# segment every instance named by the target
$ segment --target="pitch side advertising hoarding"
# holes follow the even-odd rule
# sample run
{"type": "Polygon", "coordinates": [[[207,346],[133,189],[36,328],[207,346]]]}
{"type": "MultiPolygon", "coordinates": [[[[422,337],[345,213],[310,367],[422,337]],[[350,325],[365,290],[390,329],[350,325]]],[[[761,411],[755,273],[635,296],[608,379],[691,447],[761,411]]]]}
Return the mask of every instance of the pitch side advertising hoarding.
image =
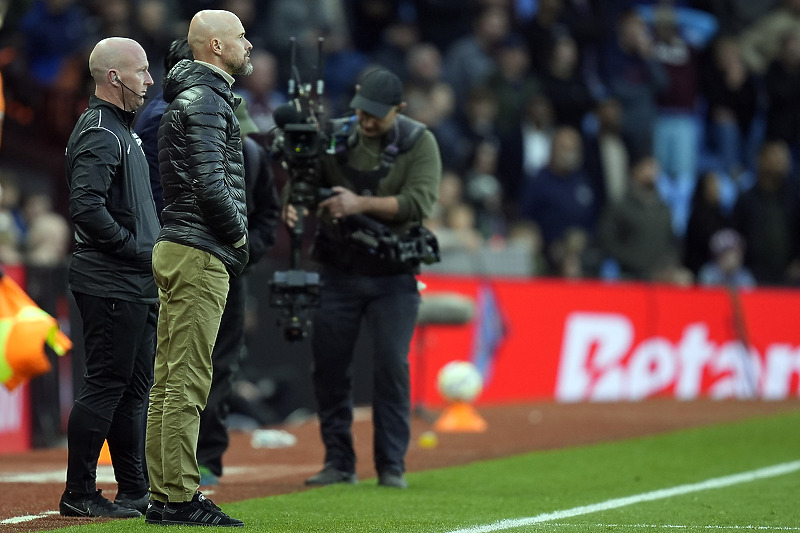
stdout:
{"type": "Polygon", "coordinates": [[[680,287],[648,284],[552,280],[499,280],[430,275],[421,277],[427,285],[422,296],[453,293],[469,297],[475,306],[472,321],[462,325],[434,325],[419,327],[411,352],[412,396],[418,404],[443,405],[435,387],[437,370],[452,359],[472,360],[484,374],[485,386],[477,404],[495,404],[549,400],[565,402],[594,401],[635,401],[653,397],[669,397],[688,400],[700,397],[782,399],[800,395],[800,290],[759,290],[736,293],[723,288],[680,287]]]}
{"type": "Polygon", "coordinates": [[[28,388],[24,383],[10,392],[0,385],[0,453],[17,452],[29,449],[31,444],[30,411],[28,388]]]}

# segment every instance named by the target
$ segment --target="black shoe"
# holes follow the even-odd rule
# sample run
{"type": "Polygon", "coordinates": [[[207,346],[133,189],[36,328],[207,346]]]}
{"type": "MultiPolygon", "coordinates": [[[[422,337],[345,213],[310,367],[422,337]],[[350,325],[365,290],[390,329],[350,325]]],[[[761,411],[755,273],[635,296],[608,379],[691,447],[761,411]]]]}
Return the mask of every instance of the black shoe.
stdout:
{"type": "Polygon", "coordinates": [[[114,503],[125,508],[137,510],[140,514],[144,515],[147,509],[150,496],[149,492],[145,492],[143,496],[136,498],[130,496],[124,493],[118,493],[115,498],[114,503]]]}
{"type": "Polygon", "coordinates": [[[180,503],[169,502],[165,504],[160,525],[216,526],[221,527],[240,527],[244,525],[242,521],[231,517],[225,513],[209,499],[198,490],[190,502],[180,503]]]}
{"type": "Polygon", "coordinates": [[[145,514],[145,522],[148,524],[161,524],[162,522],[163,514],[165,503],[150,499],[148,503],[147,508],[145,514]]]}
{"type": "Polygon", "coordinates": [[[358,482],[356,474],[339,470],[330,465],[325,465],[323,469],[317,474],[305,480],[305,484],[318,486],[329,485],[339,483],[357,484],[358,482]]]}
{"type": "Polygon", "coordinates": [[[379,474],[378,485],[388,487],[402,489],[408,488],[408,484],[403,475],[404,474],[400,474],[391,472],[384,472],[379,474]]]}
{"type": "Polygon", "coordinates": [[[102,491],[98,489],[94,494],[75,494],[65,490],[59,503],[59,511],[61,516],[84,517],[134,518],[142,516],[138,510],[124,507],[116,504],[101,495],[102,491]]]}

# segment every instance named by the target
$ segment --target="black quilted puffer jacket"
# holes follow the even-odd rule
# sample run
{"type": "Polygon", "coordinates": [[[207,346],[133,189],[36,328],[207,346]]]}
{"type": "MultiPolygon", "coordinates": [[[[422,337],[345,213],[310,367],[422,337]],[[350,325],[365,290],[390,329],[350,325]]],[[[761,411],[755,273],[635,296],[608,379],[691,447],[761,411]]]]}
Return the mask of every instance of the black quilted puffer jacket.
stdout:
{"type": "Polygon", "coordinates": [[[220,259],[232,275],[238,275],[248,262],[247,221],[243,157],[239,123],[233,112],[238,103],[231,91],[231,87],[222,76],[206,65],[184,59],[170,71],[164,83],[164,98],[168,106],[162,118],[158,134],[159,166],[164,196],[164,208],[162,214],[162,228],[158,240],[174,242],[206,251],[220,259]]]}

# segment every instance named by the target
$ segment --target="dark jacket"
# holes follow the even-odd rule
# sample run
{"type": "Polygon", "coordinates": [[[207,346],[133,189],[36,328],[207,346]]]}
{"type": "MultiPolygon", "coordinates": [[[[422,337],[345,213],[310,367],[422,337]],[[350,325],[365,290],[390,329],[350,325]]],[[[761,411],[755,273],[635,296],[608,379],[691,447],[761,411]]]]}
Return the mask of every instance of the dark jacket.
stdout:
{"type": "Polygon", "coordinates": [[[139,135],[148,162],[151,188],[156,206],[157,213],[160,218],[164,203],[158,161],[158,141],[157,136],[161,118],[167,106],[163,98],[163,92],[161,91],[149,98],[150,102],[137,112],[133,127],[135,132],[139,135]]]}
{"type": "Polygon", "coordinates": [[[274,245],[280,212],[280,202],[276,189],[274,177],[267,152],[259,143],[250,137],[246,137],[243,142],[243,152],[244,156],[248,221],[249,265],[257,263],[270,248],[274,245]]]}
{"type": "Polygon", "coordinates": [[[238,120],[233,113],[238,102],[225,79],[206,65],[184,59],[169,72],[164,84],[164,98],[168,106],[162,118],[158,133],[159,165],[164,196],[163,225],[158,241],[168,241],[203,250],[219,258],[232,275],[238,275],[248,262],[249,253],[247,244],[235,247],[247,234],[247,219],[242,144],[238,120]]]}
{"type": "Polygon", "coordinates": [[[88,108],[78,120],[68,141],[66,152],[66,174],[69,191],[69,211],[74,227],[75,247],[70,267],[69,288],[80,293],[153,304],[158,298],[151,265],[152,250],[159,231],[159,224],[148,178],[148,166],[138,138],[131,129],[133,114],[92,95],[88,108]]]}

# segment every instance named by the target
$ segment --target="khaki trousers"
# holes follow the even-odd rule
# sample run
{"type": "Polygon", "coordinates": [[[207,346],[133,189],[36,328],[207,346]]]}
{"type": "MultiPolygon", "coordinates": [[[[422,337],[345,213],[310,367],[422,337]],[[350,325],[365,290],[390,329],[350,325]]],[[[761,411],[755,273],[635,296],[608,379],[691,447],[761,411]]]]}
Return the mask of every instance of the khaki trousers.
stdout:
{"type": "Polygon", "coordinates": [[[159,291],[160,306],[157,333],[157,346],[154,371],[154,384],[150,394],[145,448],[152,499],[164,502],[186,502],[191,500],[199,485],[200,475],[196,458],[200,413],[205,407],[212,380],[212,352],[226,300],[229,284],[229,274],[220,259],[204,251],[174,243],[157,242],[153,251],[153,272],[159,291]]]}

